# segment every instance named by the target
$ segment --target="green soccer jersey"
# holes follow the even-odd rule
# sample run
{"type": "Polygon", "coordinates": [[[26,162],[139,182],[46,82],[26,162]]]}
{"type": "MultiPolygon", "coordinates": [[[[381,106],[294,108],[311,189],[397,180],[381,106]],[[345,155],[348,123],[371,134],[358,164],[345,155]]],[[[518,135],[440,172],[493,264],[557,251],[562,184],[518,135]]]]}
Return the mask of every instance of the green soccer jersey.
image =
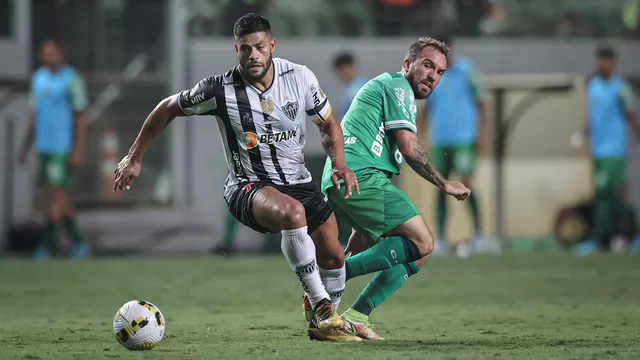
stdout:
{"type": "MultiPolygon", "coordinates": [[[[390,174],[399,174],[403,160],[392,130],[406,129],[415,133],[417,129],[415,120],[417,111],[415,98],[411,85],[401,73],[384,73],[366,83],[358,92],[342,122],[342,127],[344,135],[346,161],[349,168],[354,171],[370,168],[374,168],[390,174]]],[[[323,173],[322,186],[323,191],[332,186],[331,177],[331,161],[327,159],[323,173]]]]}

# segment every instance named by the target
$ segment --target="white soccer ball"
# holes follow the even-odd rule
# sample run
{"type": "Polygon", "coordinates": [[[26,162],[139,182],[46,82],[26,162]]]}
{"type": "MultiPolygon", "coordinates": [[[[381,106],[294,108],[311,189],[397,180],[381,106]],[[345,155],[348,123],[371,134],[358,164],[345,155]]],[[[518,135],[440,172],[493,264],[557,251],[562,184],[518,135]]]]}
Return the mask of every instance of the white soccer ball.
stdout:
{"type": "Polygon", "coordinates": [[[153,348],[162,340],[166,327],[165,319],[158,307],[149,302],[141,300],[134,300],[126,303],[117,311],[113,321],[113,330],[117,340],[121,345],[130,350],[148,350],[153,348]]]}

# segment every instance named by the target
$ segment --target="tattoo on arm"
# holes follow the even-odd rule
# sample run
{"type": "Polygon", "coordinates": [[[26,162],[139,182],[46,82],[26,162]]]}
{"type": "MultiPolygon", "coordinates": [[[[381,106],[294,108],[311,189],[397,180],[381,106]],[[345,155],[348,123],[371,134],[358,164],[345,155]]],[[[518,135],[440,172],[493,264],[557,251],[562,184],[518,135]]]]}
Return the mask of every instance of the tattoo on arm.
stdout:
{"type": "Polygon", "coordinates": [[[407,163],[422,177],[436,186],[440,188],[444,187],[446,180],[438,170],[429,158],[427,153],[423,147],[415,140],[410,143],[410,147],[412,156],[405,156],[407,163]]]}
{"type": "Polygon", "coordinates": [[[321,132],[321,142],[324,149],[327,154],[333,163],[335,156],[334,146],[335,142],[327,133],[323,132],[321,132]]]}

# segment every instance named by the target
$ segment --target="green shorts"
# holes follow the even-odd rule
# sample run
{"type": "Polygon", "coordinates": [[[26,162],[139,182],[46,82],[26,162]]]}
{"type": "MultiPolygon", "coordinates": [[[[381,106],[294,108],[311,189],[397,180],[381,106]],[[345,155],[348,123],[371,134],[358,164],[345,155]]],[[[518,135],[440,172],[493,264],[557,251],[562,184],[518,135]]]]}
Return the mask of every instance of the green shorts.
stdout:
{"type": "Polygon", "coordinates": [[[420,213],[414,204],[405,193],[392,184],[391,180],[383,172],[376,169],[363,169],[356,172],[358,179],[360,191],[359,195],[354,192],[350,198],[345,200],[344,195],[345,186],[341,186],[340,191],[333,186],[325,191],[336,215],[347,222],[370,241],[376,243],[382,236],[420,213]]]}
{"type": "Polygon", "coordinates": [[[444,146],[434,146],[430,154],[437,169],[447,178],[452,174],[456,174],[462,176],[468,176],[472,175],[475,169],[476,161],[476,155],[475,144],[470,144],[468,145],[444,146]]]}
{"type": "Polygon", "coordinates": [[[56,186],[64,186],[68,184],[70,176],[68,164],[69,154],[49,154],[41,153],[39,155],[38,176],[40,185],[45,186],[49,185],[56,186]]]}

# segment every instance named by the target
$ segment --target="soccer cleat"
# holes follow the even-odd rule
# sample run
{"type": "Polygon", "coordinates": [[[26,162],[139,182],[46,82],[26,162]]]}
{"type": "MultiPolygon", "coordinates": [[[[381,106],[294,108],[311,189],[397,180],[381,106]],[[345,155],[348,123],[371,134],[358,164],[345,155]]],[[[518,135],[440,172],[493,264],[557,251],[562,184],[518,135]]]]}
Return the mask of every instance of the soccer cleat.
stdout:
{"type": "Polygon", "coordinates": [[[307,294],[305,293],[303,296],[303,306],[304,314],[306,322],[310,322],[313,320],[314,316],[314,312],[307,294]]]}
{"type": "Polygon", "coordinates": [[[377,334],[377,330],[373,324],[368,321],[368,316],[358,313],[353,310],[349,309],[342,316],[344,320],[345,324],[345,328],[349,329],[351,333],[352,333],[361,338],[366,340],[379,341],[384,340],[384,338],[377,334]]]}
{"type": "Polygon", "coordinates": [[[89,247],[85,244],[76,244],[71,247],[70,254],[70,259],[76,260],[78,259],[82,259],[90,257],[90,251],[89,247]]]}
{"type": "Polygon", "coordinates": [[[598,253],[599,249],[599,243],[595,240],[586,240],[582,242],[575,245],[573,251],[575,255],[580,256],[585,256],[592,255],[598,253]]]}
{"type": "Polygon", "coordinates": [[[345,342],[358,342],[363,340],[354,334],[349,332],[345,327],[344,322],[331,303],[329,299],[324,299],[316,305],[313,318],[309,323],[308,335],[311,340],[345,342]]]}
{"type": "Polygon", "coordinates": [[[45,261],[51,257],[51,251],[48,247],[42,246],[41,246],[37,248],[33,254],[33,259],[39,262],[45,261]]]}
{"type": "Polygon", "coordinates": [[[473,237],[472,242],[472,252],[476,253],[483,252],[485,249],[485,239],[482,233],[478,232],[476,232],[473,237]]]}

